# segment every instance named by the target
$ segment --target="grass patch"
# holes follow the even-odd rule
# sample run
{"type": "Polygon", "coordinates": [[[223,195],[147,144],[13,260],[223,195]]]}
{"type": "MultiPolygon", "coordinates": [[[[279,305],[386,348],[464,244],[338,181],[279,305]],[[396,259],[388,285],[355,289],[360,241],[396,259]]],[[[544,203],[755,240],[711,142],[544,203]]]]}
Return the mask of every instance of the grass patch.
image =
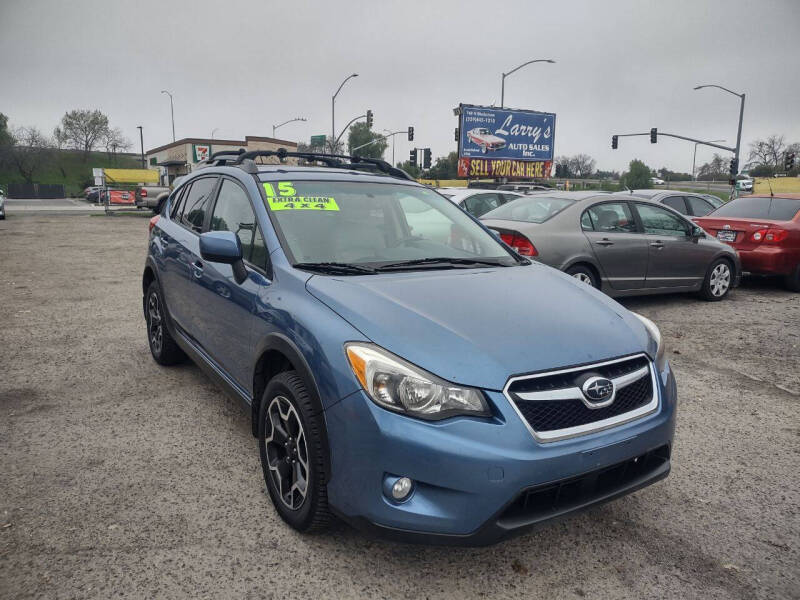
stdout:
{"type": "MultiPolygon", "coordinates": [[[[111,157],[105,152],[91,152],[85,162],[82,151],[62,150],[53,152],[53,158],[34,174],[34,182],[42,184],[64,184],[67,197],[80,197],[85,187],[93,185],[92,168],[141,168],[141,158],[118,154],[116,157],[111,157]]],[[[0,171],[0,187],[7,191],[9,183],[24,183],[24,180],[12,166],[1,166],[0,171]]]]}

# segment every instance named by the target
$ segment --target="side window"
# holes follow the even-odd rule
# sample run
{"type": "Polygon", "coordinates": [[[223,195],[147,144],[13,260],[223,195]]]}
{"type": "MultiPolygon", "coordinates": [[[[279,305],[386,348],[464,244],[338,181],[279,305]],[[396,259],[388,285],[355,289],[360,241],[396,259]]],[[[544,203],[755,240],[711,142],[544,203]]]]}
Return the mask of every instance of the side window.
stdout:
{"type": "Polygon", "coordinates": [[[510,202],[515,200],[519,198],[520,196],[512,194],[501,194],[504,203],[510,202]]]}
{"type": "Polygon", "coordinates": [[[663,199],[663,204],[672,208],[682,214],[687,214],[687,211],[683,196],[671,196],[663,199]]]}
{"type": "Polygon", "coordinates": [[[642,204],[637,204],[637,210],[641,219],[646,234],[659,235],[676,236],[683,237],[689,235],[689,227],[683,220],[670,212],[659,207],[642,204]]]}
{"type": "Polygon", "coordinates": [[[696,196],[687,196],[687,201],[690,209],[690,213],[695,216],[704,216],[711,212],[714,208],[711,203],[704,199],[696,196]]]}
{"type": "Polygon", "coordinates": [[[246,192],[239,185],[228,179],[223,179],[219,194],[212,214],[210,231],[230,231],[236,234],[241,243],[244,260],[262,269],[266,269],[267,252],[265,244],[257,224],[255,216],[246,192]]]}
{"type": "Polygon", "coordinates": [[[466,211],[476,217],[479,217],[504,203],[500,200],[500,195],[495,193],[485,193],[483,194],[478,194],[465,199],[464,204],[466,211]]]}
{"type": "Polygon", "coordinates": [[[581,226],[584,231],[593,231],[595,230],[593,222],[590,214],[588,210],[582,214],[581,219],[581,226]]]}
{"type": "Polygon", "coordinates": [[[209,208],[212,193],[217,180],[217,177],[204,177],[193,181],[191,187],[185,195],[183,202],[184,206],[181,217],[181,223],[196,232],[201,232],[204,223],[206,214],[209,208]]]}
{"type": "Polygon", "coordinates": [[[180,216],[183,209],[183,200],[186,195],[187,189],[191,187],[191,183],[187,185],[182,187],[175,196],[172,206],[171,215],[170,215],[173,220],[178,220],[180,216]]]}
{"type": "Polygon", "coordinates": [[[595,231],[603,232],[636,233],[636,224],[628,204],[623,202],[618,203],[604,203],[596,205],[586,211],[590,216],[595,231]]]}

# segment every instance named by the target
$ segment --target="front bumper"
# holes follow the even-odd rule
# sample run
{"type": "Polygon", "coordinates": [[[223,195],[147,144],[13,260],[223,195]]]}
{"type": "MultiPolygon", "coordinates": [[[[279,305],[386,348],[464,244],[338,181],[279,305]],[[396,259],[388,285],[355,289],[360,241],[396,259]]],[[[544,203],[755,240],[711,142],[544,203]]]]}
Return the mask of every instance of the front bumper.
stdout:
{"type": "Polygon", "coordinates": [[[337,515],[357,527],[400,540],[465,545],[490,544],[546,521],[619,497],[666,477],[670,469],[669,455],[675,427],[676,385],[669,366],[658,378],[659,409],[649,416],[606,430],[546,444],[536,442],[506,398],[500,392],[486,392],[496,412],[491,420],[462,417],[427,423],[379,408],[360,390],[328,409],[325,414],[331,448],[331,479],[328,483],[329,503],[337,515]],[[396,478],[406,476],[414,481],[414,490],[404,502],[395,502],[386,492],[396,478]]]}

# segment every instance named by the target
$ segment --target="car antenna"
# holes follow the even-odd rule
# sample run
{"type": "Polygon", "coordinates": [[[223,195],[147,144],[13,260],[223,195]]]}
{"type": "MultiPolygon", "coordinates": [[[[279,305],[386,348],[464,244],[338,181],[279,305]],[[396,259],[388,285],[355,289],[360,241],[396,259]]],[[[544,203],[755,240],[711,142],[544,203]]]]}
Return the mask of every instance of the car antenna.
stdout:
{"type": "Polygon", "coordinates": [[[774,198],[774,194],[771,185],[770,178],[766,176],[766,180],[770,189],[770,194],[771,198],[774,198]]]}

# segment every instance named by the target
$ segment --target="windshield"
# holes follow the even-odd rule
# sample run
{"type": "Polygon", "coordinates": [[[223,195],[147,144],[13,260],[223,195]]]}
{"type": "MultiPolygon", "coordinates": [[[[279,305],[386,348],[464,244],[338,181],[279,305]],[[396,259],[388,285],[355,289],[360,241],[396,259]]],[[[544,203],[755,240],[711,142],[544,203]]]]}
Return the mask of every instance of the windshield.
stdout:
{"type": "Polygon", "coordinates": [[[538,223],[542,223],[555,215],[568,206],[574,203],[575,200],[536,195],[538,196],[521,197],[499,207],[484,214],[480,219],[497,219],[538,223]]]}
{"type": "MultiPolygon", "coordinates": [[[[519,262],[494,238],[451,202],[428,188],[401,184],[377,183],[285,180],[263,182],[267,200],[267,208],[279,234],[290,261],[296,265],[303,263],[331,263],[363,266],[373,268],[408,261],[435,259],[455,259],[462,265],[470,265],[471,261],[510,266],[519,262]]],[[[427,264],[425,268],[432,268],[436,265],[427,264]]]]}
{"type": "Polygon", "coordinates": [[[743,196],[732,200],[706,216],[722,217],[779,220],[786,221],[794,218],[800,208],[800,200],[787,198],[779,198],[743,196]]]}

